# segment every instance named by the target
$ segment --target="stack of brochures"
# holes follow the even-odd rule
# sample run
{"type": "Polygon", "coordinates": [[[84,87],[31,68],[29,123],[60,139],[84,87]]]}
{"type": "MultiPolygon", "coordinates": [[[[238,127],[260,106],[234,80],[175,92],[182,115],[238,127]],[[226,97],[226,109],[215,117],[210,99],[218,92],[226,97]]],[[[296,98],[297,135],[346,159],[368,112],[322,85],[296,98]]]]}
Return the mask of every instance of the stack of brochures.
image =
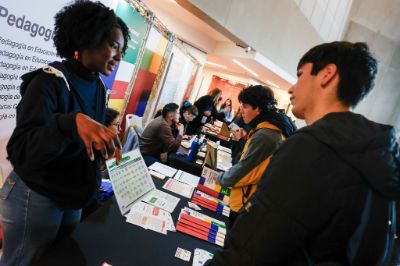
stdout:
{"type": "Polygon", "coordinates": [[[187,207],[182,209],[176,225],[176,230],[209,242],[221,246],[223,246],[226,234],[226,226],[224,222],[218,220],[198,212],[187,207]]]}
{"type": "Polygon", "coordinates": [[[227,217],[229,217],[230,212],[230,208],[227,206],[220,200],[198,190],[196,190],[193,195],[192,199],[192,203],[194,203],[200,206],[215,212],[219,214],[221,214],[227,217]]]}
{"type": "Polygon", "coordinates": [[[217,183],[217,178],[219,174],[219,172],[211,169],[207,167],[204,167],[200,178],[199,183],[197,186],[197,189],[213,197],[220,199],[225,205],[229,204],[229,199],[231,191],[230,188],[224,187],[217,183]]]}
{"type": "Polygon", "coordinates": [[[128,223],[136,225],[141,227],[145,229],[149,229],[163,234],[167,234],[167,231],[175,231],[175,227],[170,213],[157,207],[151,205],[143,202],[139,202],[134,204],[126,217],[128,223]]]}
{"type": "Polygon", "coordinates": [[[173,177],[177,171],[177,169],[173,168],[161,163],[157,162],[153,164],[148,168],[151,176],[158,178],[162,180],[166,178],[164,177],[173,177]]]}

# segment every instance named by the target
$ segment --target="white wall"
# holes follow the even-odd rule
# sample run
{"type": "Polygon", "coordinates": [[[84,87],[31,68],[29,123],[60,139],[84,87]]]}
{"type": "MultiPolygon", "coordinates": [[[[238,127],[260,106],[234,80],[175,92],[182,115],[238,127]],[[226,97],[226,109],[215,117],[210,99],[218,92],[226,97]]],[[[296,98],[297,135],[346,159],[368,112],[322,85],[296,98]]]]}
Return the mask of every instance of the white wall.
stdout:
{"type": "Polygon", "coordinates": [[[328,42],[343,39],[343,35],[347,27],[347,21],[350,9],[351,9],[352,0],[294,0],[304,15],[309,21],[318,33],[323,40],[328,42]]]}
{"type": "MultiPolygon", "coordinates": [[[[168,30],[172,32],[190,44],[194,44],[201,49],[207,52],[212,51],[216,45],[216,41],[205,35],[193,29],[191,25],[192,21],[186,21],[182,18],[178,16],[171,16],[171,10],[165,10],[166,7],[157,2],[158,0],[145,0],[143,1],[162,23],[166,26],[168,30]]],[[[167,0],[161,0],[164,1],[169,1],[167,0]]]]}
{"type": "Polygon", "coordinates": [[[369,95],[355,108],[355,112],[361,113],[365,115],[370,119],[382,123],[394,125],[399,131],[400,127],[400,91],[399,87],[400,81],[400,35],[399,31],[400,23],[400,6],[398,0],[383,0],[378,2],[369,0],[354,0],[352,11],[350,17],[350,22],[345,39],[353,42],[357,41],[366,42],[378,61],[378,72],[375,87],[369,95]]]}
{"type": "Polygon", "coordinates": [[[197,74],[195,80],[189,100],[193,103],[197,94],[198,94],[202,82],[203,76],[203,72],[205,63],[207,58],[207,54],[187,44],[184,44],[184,46],[193,57],[198,61],[200,65],[198,67],[197,74]]]}
{"type": "MultiPolygon", "coordinates": [[[[241,83],[247,85],[265,85],[254,79],[237,75],[233,75],[225,72],[217,71],[213,69],[205,68],[203,71],[203,78],[201,86],[199,89],[199,92],[196,98],[197,99],[204,95],[206,95],[213,76],[215,75],[233,82],[241,83]]],[[[287,91],[275,88],[271,88],[274,92],[275,98],[277,99],[279,108],[284,108],[286,104],[290,103],[290,99],[289,95],[287,91]]]]}
{"type": "Polygon", "coordinates": [[[190,0],[191,3],[204,12],[236,36],[250,45],[267,58],[293,76],[296,76],[296,71],[297,63],[301,56],[309,49],[323,40],[293,0],[248,0],[244,1],[240,0],[190,0]]]}

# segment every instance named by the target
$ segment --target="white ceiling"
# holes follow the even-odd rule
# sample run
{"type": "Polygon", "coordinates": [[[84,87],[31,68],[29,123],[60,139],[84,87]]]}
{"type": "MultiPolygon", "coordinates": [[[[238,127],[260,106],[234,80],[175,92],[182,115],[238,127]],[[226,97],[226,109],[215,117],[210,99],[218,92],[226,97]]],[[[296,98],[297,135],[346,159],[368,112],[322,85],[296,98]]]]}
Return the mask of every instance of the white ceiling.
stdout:
{"type": "Polygon", "coordinates": [[[176,3],[172,0],[143,0],[142,2],[149,7],[149,8],[166,27],[174,33],[181,39],[207,53],[207,61],[226,66],[228,68],[224,69],[207,64],[203,67],[207,69],[237,75],[251,79],[255,79],[264,84],[267,80],[275,84],[280,88],[286,90],[292,85],[254,58],[255,52],[246,53],[244,49],[239,47],[233,42],[206,23],[176,3]],[[250,73],[234,63],[233,59],[237,60],[259,75],[258,77],[250,73]]]}

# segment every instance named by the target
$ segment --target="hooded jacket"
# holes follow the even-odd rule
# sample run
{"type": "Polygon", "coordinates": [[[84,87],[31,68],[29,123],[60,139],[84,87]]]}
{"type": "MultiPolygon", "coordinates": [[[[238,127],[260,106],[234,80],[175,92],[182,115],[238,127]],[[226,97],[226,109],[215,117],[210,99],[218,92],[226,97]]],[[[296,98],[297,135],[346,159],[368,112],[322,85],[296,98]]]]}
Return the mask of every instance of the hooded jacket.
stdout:
{"type": "Polygon", "coordinates": [[[78,112],[90,115],[99,123],[103,123],[105,116],[106,94],[105,87],[97,74],[90,73],[78,62],[63,61],[51,63],[52,68],[47,67],[23,75],[20,90],[22,98],[17,108],[17,124],[7,146],[8,157],[12,164],[16,173],[26,184],[29,188],[55,201],[63,207],[82,208],[94,194],[98,186],[99,171],[98,166],[99,161],[91,162],[87,156],[85,147],[78,135],[75,119],[78,112]],[[95,86],[95,102],[87,103],[81,91],[89,86],[95,86]],[[91,106],[94,110],[86,110],[91,106]]]}
{"type": "Polygon", "coordinates": [[[368,120],[360,115],[349,112],[330,113],[312,125],[301,129],[283,143],[273,156],[267,170],[264,174],[254,195],[242,209],[232,230],[226,240],[224,248],[216,253],[209,265],[314,265],[331,262],[341,265],[381,265],[389,241],[393,240],[393,224],[389,223],[390,207],[400,194],[400,171],[399,150],[396,142],[394,129],[390,126],[379,124],[368,120]]]}
{"type": "Polygon", "coordinates": [[[269,164],[272,154],[279,146],[285,138],[282,134],[279,128],[270,123],[263,121],[258,124],[254,129],[250,130],[248,137],[243,149],[240,161],[219,177],[217,181],[224,186],[231,187],[231,191],[229,205],[232,211],[237,212],[255,191],[263,173],[269,164]]]}

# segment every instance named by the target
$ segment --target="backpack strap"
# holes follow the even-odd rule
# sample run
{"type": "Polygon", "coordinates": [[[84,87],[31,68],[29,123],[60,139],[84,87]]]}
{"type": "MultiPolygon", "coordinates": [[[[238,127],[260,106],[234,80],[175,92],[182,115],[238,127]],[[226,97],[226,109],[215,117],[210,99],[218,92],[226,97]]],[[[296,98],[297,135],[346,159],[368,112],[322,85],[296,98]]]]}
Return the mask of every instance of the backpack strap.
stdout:
{"type": "Polygon", "coordinates": [[[248,199],[251,191],[252,185],[251,183],[250,186],[249,184],[246,188],[246,192],[245,189],[245,187],[240,188],[242,189],[242,204],[245,205],[246,203],[245,199],[248,199]]]}
{"type": "Polygon", "coordinates": [[[55,75],[55,76],[63,79],[67,87],[68,91],[72,92],[71,91],[68,81],[63,72],[58,69],[54,67],[49,65],[46,65],[42,67],[43,72],[46,72],[44,73],[55,75]]]}

